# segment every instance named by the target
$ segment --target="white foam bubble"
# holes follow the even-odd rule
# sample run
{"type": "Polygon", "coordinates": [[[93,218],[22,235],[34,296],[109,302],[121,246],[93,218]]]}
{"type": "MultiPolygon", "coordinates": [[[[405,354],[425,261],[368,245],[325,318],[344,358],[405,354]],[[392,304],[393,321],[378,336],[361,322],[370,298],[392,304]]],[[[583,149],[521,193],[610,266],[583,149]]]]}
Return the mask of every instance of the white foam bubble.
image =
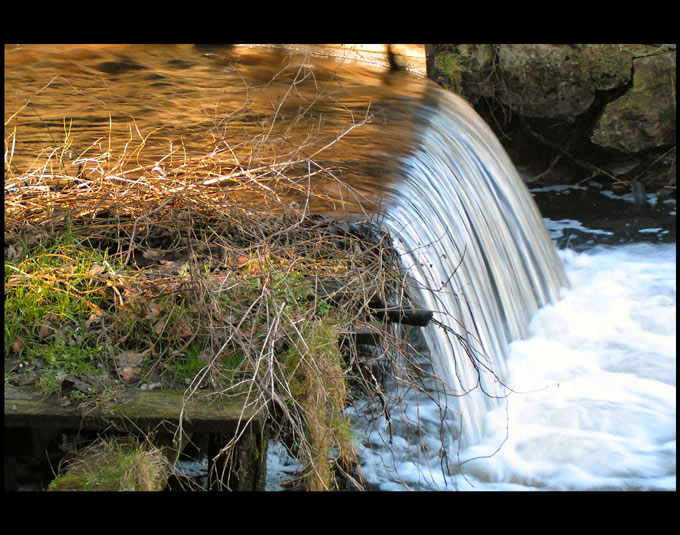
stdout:
{"type": "Polygon", "coordinates": [[[585,253],[561,252],[573,287],[564,291],[560,301],[539,311],[532,322],[529,337],[512,344],[508,365],[511,385],[518,391],[508,399],[508,407],[489,413],[487,429],[492,429],[484,443],[466,452],[470,456],[487,454],[505,438],[503,419],[507,422],[508,436],[498,454],[490,461],[474,461],[472,475],[479,481],[520,484],[535,488],[566,489],[598,489],[619,488],[662,489],[675,488],[676,393],[675,265],[675,245],[655,246],[641,244],[585,253]]]}
{"type": "Polygon", "coordinates": [[[676,315],[675,244],[658,245],[638,244],[578,253],[569,250],[560,252],[572,287],[563,291],[559,301],[540,310],[532,320],[527,338],[511,343],[507,383],[515,390],[502,405],[486,414],[483,441],[460,452],[459,458],[449,460],[463,462],[460,474],[444,477],[439,466],[438,435],[435,408],[428,414],[426,404],[420,404],[420,415],[429,414],[427,455],[407,441],[399,442],[400,451],[392,456],[383,447],[379,464],[375,452],[363,454],[365,474],[380,489],[427,488],[473,490],[676,490],[676,315]],[[377,465],[389,465],[389,471],[377,465]]]}

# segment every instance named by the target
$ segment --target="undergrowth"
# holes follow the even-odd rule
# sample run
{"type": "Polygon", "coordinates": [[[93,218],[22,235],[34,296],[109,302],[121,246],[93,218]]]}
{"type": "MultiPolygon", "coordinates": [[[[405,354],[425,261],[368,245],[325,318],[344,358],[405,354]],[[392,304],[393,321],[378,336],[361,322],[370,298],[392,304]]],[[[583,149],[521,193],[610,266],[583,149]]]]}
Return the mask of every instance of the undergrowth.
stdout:
{"type": "MultiPolygon", "coordinates": [[[[372,399],[387,412],[379,381],[361,365],[356,345],[345,342],[358,325],[381,335],[385,360],[403,358],[402,340],[370,314],[370,302],[389,302],[403,282],[388,236],[364,222],[369,214],[357,213],[350,221],[312,213],[311,206],[335,206],[326,186],[330,183],[349,200],[361,201],[363,195],[338,179],[337,169],[319,164],[328,150],[372,121],[368,111],[331,138],[312,145],[314,130],[282,155],[280,131],[289,136],[300,118],[294,116],[287,124],[277,112],[250,144],[231,145],[226,126],[212,132],[204,155],[182,156],[181,144],[160,163],[145,157],[144,148],[151,133],[141,135],[137,146],[130,139],[119,153],[102,149],[98,139],[77,154],[71,141],[72,119],[64,117],[64,137],[45,149],[25,168],[13,157],[21,109],[5,122],[5,381],[14,381],[14,372],[31,372],[46,392],[59,393],[66,376],[104,377],[107,391],[71,391],[72,401],[87,394],[90,402],[105,403],[120,388],[186,389],[186,398],[203,395],[246,396],[304,467],[304,488],[324,490],[341,488],[349,481],[353,488],[363,488],[345,408],[358,396],[372,399]]],[[[282,100],[295,98],[298,81],[310,76],[304,65],[287,69],[293,84],[282,100]]],[[[238,432],[219,454],[230,456],[240,436],[238,432]]],[[[248,113],[248,100],[240,111],[248,113]]]]}
{"type": "Polygon", "coordinates": [[[80,451],[78,457],[66,463],[62,468],[59,475],[50,483],[48,491],[160,491],[164,489],[172,469],[162,451],[147,441],[140,442],[134,439],[118,440],[110,437],[99,439],[80,451]]]}

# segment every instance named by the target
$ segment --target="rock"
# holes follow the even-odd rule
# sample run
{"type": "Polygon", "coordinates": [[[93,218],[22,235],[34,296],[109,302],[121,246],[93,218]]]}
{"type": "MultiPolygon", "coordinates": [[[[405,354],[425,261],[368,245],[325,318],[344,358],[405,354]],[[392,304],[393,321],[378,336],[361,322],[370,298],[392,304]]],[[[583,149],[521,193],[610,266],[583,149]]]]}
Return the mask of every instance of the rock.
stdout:
{"type": "Polygon", "coordinates": [[[622,96],[606,105],[601,114],[591,136],[591,141],[600,146],[628,153],[634,153],[647,149],[675,145],[675,50],[633,59],[633,86],[622,96]]]}
{"type": "Polygon", "coordinates": [[[584,75],[580,52],[564,45],[506,45],[498,48],[498,58],[504,82],[495,96],[498,100],[519,113],[531,117],[549,117],[560,116],[573,117],[584,112],[594,102],[594,92],[589,85],[589,77],[584,75]]]}
{"type": "Polygon", "coordinates": [[[675,86],[676,44],[503,44],[465,45],[440,45],[437,54],[435,80],[469,100],[495,131],[512,157],[536,172],[545,181],[579,181],[599,170],[610,179],[637,180],[654,189],[675,186],[675,108],[675,86]]]}
{"type": "Polygon", "coordinates": [[[624,86],[631,80],[632,53],[620,51],[618,44],[586,45],[509,44],[505,45],[494,45],[492,52],[488,50],[489,44],[481,48],[461,45],[457,48],[461,56],[460,63],[466,71],[463,75],[463,90],[467,95],[493,97],[517,113],[531,117],[563,117],[571,121],[577,116],[587,111],[594,102],[597,91],[605,91],[624,86]]]}

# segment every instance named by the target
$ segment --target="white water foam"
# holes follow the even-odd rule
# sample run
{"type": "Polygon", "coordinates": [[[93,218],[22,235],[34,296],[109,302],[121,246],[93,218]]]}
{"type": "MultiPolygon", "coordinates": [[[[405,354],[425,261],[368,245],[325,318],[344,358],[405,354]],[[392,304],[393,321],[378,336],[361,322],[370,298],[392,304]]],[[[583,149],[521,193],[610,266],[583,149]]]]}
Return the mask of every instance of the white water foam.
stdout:
{"type": "Polygon", "coordinates": [[[449,478],[439,469],[438,414],[435,404],[419,403],[418,412],[427,437],[420,445],[397,437],[388,451],[385,422],[379,422],[360,442],[375,449],[362,451],[364,476],[373,487],[385,490],[426,489],[497,490],[676,490],[676,244],[642,244],[595,249],[579,253],[568,250],[559,252],[571,285],[556,303],[544,307],[533,317],[527,337],[510,345],[507,383],[513,390],[506,403],[486,413],[482,440],[458,453],[462,472],[449,478]]]}

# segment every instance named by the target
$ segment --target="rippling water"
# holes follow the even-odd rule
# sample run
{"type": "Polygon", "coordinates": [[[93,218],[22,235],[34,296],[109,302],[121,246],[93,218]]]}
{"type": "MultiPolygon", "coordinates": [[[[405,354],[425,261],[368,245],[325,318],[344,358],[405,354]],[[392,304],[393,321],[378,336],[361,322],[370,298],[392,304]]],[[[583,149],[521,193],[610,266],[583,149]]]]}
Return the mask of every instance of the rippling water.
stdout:
{"type": "Polygon", "coordinates": [[[10,138],[12,170],[22,173],[40,166],[46,147],[59,147],[69,131],[71,145],[66,166],[73,175],[81,164],[87,173],[98,153],[110,155],[110,167],[123,157],[140,167],[175,165],[209,156],[224,154],[224,174],[238,167],[249,168],[305,159],[303,173],[315,173],[314,192],[327,194],[331,201],[310,207],[313,212],[362,213],[380,202],[380,186],[393,180],[392,167],[409,142],[410,104],[419,101],[427,85],[416,75],[378,71],[354,63],[297,56],[260,49],[179,45],[5,45],[5,132],[10,138]]]}

